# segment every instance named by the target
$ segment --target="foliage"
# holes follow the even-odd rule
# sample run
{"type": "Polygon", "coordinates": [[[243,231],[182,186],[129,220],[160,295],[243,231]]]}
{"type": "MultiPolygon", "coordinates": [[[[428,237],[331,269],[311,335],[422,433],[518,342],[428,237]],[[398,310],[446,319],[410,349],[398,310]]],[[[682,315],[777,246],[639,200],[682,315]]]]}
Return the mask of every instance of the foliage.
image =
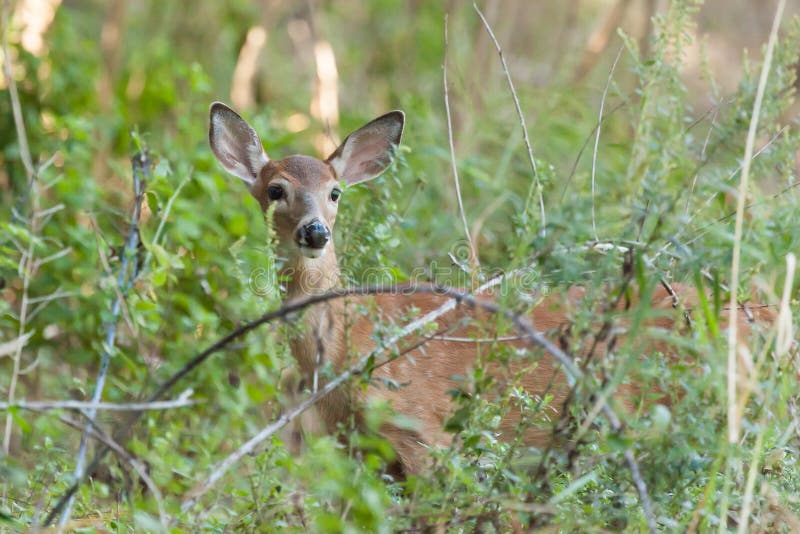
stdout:
{"type": "MultiPolygon", "coordinates": [[[[201,405],[144,413],[124,446],[143,462],[161,497],[145,486],[128,463],[112,455],[78,494],[72,527],[125,531],[160,530],[159,505],[175,523],[171,530],[293,530],[390,532],[441,523],[450,531],[506,531],[518,522],[570,531],[647,528],[623,453],[629,447],[638,459],[662,529],[737,527],[751,466],[757,480],[750,522],[763,530],[788,529],[800,511],[797,420],[797,353],[775,358],[769,330],[750,342],[751,354],[765,363],[752,374],[755,390],[743,413],[743,437],[735,447],[725,442],[725,342],[717,319],[728,292],[736,187],[761,64],[747,59],[737,91],[721,96],[709,73],[710,108],[686,88],[683,65],[695,31],[696,1],[676,1],[656,19],[649,47],[622,32],[624,49],[605,103],[593,184],[591,151],[605,72],[599,67],[591,83],[577,86],[557,75],[545,86],[518,82],[522,110],[535,115],[530,127],[548,219],[543,229],[514,107],[492,49],[485,65],[473,65],[482,28],[471,7],[452,4],[450,38],[458,162],[464,199],[482,260],[482,275],[533,265],[522,288],[509,281],[503,305],[524,310],[529,289],[558,292],[571,285],[587,286],[587,296],[564,343],[581,355],[607,319],[595,311],[632,291],[651,292],[661,281],[689,283],[713,295],[704,310],[693,310],[691,333],[656,332],[691,357],[679,364],[637,343],[636,328],[655,313],[642,303],[625,312],[635,331],[598,373],[609,391],[623,382],[639,382],[671,395],[672,405],[631,415],[622,434],[614,432],[601,416],[574,441],[577,426],[591,410],[598,385],[591,380],[577,388],[569,419],[558,431],[571,445],[541,452],[497,437],[498,420],[512,406],[527,414],[523,425],[547,427],[547,398],[533,398],[517,387],[501,387],[479,365],[453,395],[457,409],[447,424],[454,446],[434,452],[429,476],[399,482],[385,471],[395,454],[375,431],[383,421],[412,425],[385,405],[370,406],[366,432],[342,428],[343,439],[310,435],[301,455],[289,453],[290,434],[282,434],[239,463],[193,510],[182,512],[181,500],[221,460],[298,400],[282,378],[293,365],[285,339],[292,325],[259,329],[197,367],[173,393],[191,388],[201,405]],[[596,239],[614,247],[594,249],[596,239]]],[[[421,278],[457,279],[436,269],[464,256],[449,165],[441,86],[443,5],[383,0],[369,3],[321,2],[313,14],[278,6],[263,12],[251,2],[193,2],[189,18],[184,3],[116,2],[123,10],[83,1],[59,7],[40,55],[27,51],[14,24],[7,34],[31,150],[42,169],[33,188],[25,173],[8,90],[0,91],[0,290],[0,344],[30,332],[17,362],[0,354],[0,391],[6,397],[13,375],[18,379],[14,399],[90,399],[103,348],[113,355],[103,400],[122,403],[145,397],[201,349],[280,303],[273,236],[254,199],[220,169],[206,144],[208,104],[226,95],[236,57],[252,21],[268,22],[256,90],[259,107],[246,113],[271,154],[314,153],[312,139],[326,128],[317,121],[298,133],[287,126],[290,116],[308,108],[313,68],[281,30],[303,19],[336,50],[341,80],[342,135],[389,107],[404,108],[410,121],[398,159],[381,180],[346,191],[337,224],[337,249],[348,278],[356,282],[371,268],[396,281],[421,278]],[[141,225],[140,273],[127,298],[115,347],[103,346],[132,202],[129,156],[145,146],[156,159],[141,225]],[[119,31],[122,47],[96,46],[100,31],[119,31]]],[[[800,22],[784,22],[763,105],[742,247],[742,299],[776,303],[785,283],[785,255],[800,248],[795,152],[800,144],[793,109],[800,22]]],[[[35,524],[71,483],[80,434],[59,420],[59,412],[39,413],[11,408],[9,454],[0,455],[0,527],[22,530],[35,524]]],[[[522,356],[497,347],[486,356],[488,363],[524,360],[533,373],[541,350],[522,356]]],[[[102,411],[98,423],[110,433],[125,418],[102,411]]]]}

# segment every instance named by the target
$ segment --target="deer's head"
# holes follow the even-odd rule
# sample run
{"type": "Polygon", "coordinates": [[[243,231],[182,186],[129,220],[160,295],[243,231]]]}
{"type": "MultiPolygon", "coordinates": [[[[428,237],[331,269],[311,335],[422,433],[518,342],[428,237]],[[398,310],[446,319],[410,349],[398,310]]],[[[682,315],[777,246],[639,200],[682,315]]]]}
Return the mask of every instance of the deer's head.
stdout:
{"type": "Polygon", "coordinates": [[[260,139],[252,127],[233,110],[220,102],[214,102],[210,109],[209,143],[217,159],[227,171],[243,180],[264,211],[274,205],[274,223],[279,242],[287,250],[296,252],[308,258],[318,258],[325,254],[331,240],[343,184],[347,186],[370,180],[380,175],[390,164],[393,153],[401,138],[404,124],[404,114],[400,111],[393,111],[377,118],[350,134],[336,150],[324,161],[306,155],[292,155],[280,160],[271,160],[264,151],[260,139]]]}

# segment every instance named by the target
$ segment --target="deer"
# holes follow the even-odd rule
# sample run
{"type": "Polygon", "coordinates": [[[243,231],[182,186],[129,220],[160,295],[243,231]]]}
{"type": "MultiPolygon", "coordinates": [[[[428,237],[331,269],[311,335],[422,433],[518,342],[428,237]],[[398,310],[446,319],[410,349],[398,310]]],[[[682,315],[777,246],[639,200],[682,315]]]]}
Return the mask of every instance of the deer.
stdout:
{"type": "MultiPolygon", "coordinates": [[[[403,111],[392,111],[380,116],[349,134],[333,153],[323,160],[308,155],[291,155],[279,160],[269,159],[257,133],[237,112],[219,101],[210,106],[209,145],[222,168],[243,181],[264,212],[271,209],[278,246],[287,259],[280,272],[286,279],[285,303],[340,287],[340,273],[332,234],[343,189],[377,178],[388,168],[401,141],[405,120],[403,111]]],[[[404,356],[392,359],[374,368],[368,387],[338,388],[322,399],[315,408],[330,433],[349,420],[363,426],[364,411],[371,401],[387,402],[395,412],[414,422],[414,426],[384,423],[378,432],[394,447],[401,475],[419,475],[430,463],[429,449],[450,446],[454,437],[443,429],[455,406],[451,392],[464,386],[462,378],[482,362],[494,343],[515,348],[527,346],[521,338],[493,338],[488,313],[474,307],[459,306],[438,319],[437,328],[448,335],[430,336],[404,356]]],[[[374,318],[358,311],[361,304],[377,310],[381,320],[398,321],[410,314],[422,315],[436,309],[449,297],[433,292],[396,291],[379,294],[352,296],[312,305],[303,314],[301,332],[289,340],[290,350],[307,384],[320,379],[319,370],[323,362],[339,372],[376,347],[374,318]]],[[[571,391],[566,376],[551,354],[545,353],[535,362],[487,363],[487,369],[502,382],[522,372],[520,386],[534,398],[552,395],[545,418],[554,423],[563,413],[571,391]]],[[[687,311],[698,303],[698,291],[692,287],[662,283],[649,292],[651,317],[647,326],[678,334],[686,329],[687,311]]],[[[539,298],[529,313],[530,324],[556,338],[570,328],[571,316],[588,291],[576,286],[539,298]]],[[[527,446],[542,448],[553,444],[553,424],[527,427],[521,441],[527,446]]],[[[622,382],[613,395],[626,411],[634,411],[642,393],[640,385],[622,382]]],[[[681,356],[661,338],[637,340],[646,352],[660,352],[674,358],[681,356]]],[[[523,414],[512,408],[498,427],[502,437],[511,437],[523,414]]],[[[743,308],[736,316],[743,336],[749,333],[752,313],[743,308]]],[[[615,338],[598,339],[598,355],[610,351],[615,338]]],[[[620,302],[616,308],[621,312],[633,304],[620,302]]]]}

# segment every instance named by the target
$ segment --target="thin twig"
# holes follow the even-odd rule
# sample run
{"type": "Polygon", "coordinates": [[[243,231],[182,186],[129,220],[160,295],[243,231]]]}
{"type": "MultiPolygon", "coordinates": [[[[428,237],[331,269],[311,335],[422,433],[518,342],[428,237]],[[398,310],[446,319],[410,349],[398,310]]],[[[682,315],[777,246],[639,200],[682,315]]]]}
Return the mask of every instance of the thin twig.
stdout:
{"type": "MultiPolygon", "coordinates": [[[[706,161],[706,152],[715,125],[716,119],[721,109],[721,105],[713,107],[713,113],[707,133],[701,150],[700,159],[701,163],[706,161]]],[[[699,175],[699,172],[695,172],[693,178],[691,186],[687,197],[685,209],[685,214],[688,215],[690,207],[690,203],[696,186],[699,175]]]]}
{"type": "Polygon", "coordinates": [[[39,297],[29,298],[28,303],[31,304],[36,304],[45,303],[45,304],[57,299],[75,296],[79,293],[75,291],[63,291],[62,292],[60,288],[50,294],[39,297]]]}
{"type": "MultiPolygon", "coordinates": [[[[50,218],[54,215],[64,210],[66,206],[62,203],[43,210],[35,214],[32,214],[33,217],[38,218],[50,218]]],[[[37,170],[37,175],[41,174],[42,170],[41,168],[37,170]]]]}
{"type": "Polygon", "coordinates": [[[608,91],[615,69],[623,51],[625,45],[621,45],[612,64],[601,99],[593,151],[591,175],[592,214],[591,212],[593,235],[594,233],[595,241],[600,242],[596,229],[595,204],[595,186],[596,164],[604,107],[608,91]]]}
{"type": "Polygon", "coordinates": [[[750,167],[758,125],[760,112],[778,33],[785,5],[785,0],[780,0],[777,7],[761,72],[746,142],[743,166],[737,201],[737,209],[735,225],[731,274],[730,305],[728,335],[727,388],[728,400],[728,441],[732,444],[738,442],[740,420],[737,408],[737,362],[738,330],[736,317],[737,299],[739,280],[739,270],[745,202],[750,171],[750,167]]]}
{"type": "MultiPolygon", "coordinates": [[[[568,188],[575,175],[582,156],[598,127],[598,122],[585,139],[574,161],[569,174],[566,179],[562,190],[560,200],[563,202],[568,188]]],[[[627,105],[627,101],[622,101],[615,105],[603,118],[604,120],[626,105],[627,105]]]]}
{"type": "Polygon", "coordinates": [[[490,343],[514,341],[524,339],[525,336],[515,335],[481,338],[469,337],[465,337],[442,335],[435,335],[431,339],[450,342],[471,343],[490,343]]]}
{"type": "MultiPolygon", "coordinates": [[[[758,157],[780,138],[787,129],[789,125],[785,125],[780,129],[761,147],[752,156],[750,162],[754,161],[758,157]]],[[[743,162],[733,171],[729,175],[725,181],[730,181],[743,170],[744,164],[743,162]]],[[[709,207],[719,194],[719,191],[714,191],[704,202],[704,206],[709,207]]]]}
{"type": "Polygon", "coordinates": [[[34,333],[35,332],[31,331],[10,341],[4,343],[0,343],[0,357],[4,357],[13,354],[15,354],[20,347],[20,345],[25,346],[34,333]]]}
{"type": "Polygon", "coordinates": [[[54,261],[71,253],[74,249],[70,246],[68,246],[58,252],[44,258],[38,259],[35,263],[33,268],[38,269],[43,265],[52,261],[54,261]]]}
{"type": "Polygon", "coordinates": [[[450,107],[449,100],[449,94],[447,76],[447,61],[449,44],[448,41],[448,15],[445,13],[444,24],[444,47],[443,70],[444,99],[447,122],[450,157],[454,180],[457,200],[460,216],[465,234],[470,250],[470,266],[474,273],[479,267],[479,261],[476,248],[471,236],[464,209],[456,160],[450,107]]]}
{"type": "Polygon", "coordinates": [[[12,403],[0,402],[0,410],[8,410],[14,408],[36,411],[41,411],[61,409],[95,411],[99,410],[108,411],[121,411],[125,412],[166,410],[197,405],[200,401],[192,400],[182,395],[177,399],[171,400],[140,403],[116,403],[100,402],[96,403],[70,400],[52,401],[31,401],[17,400],[12,403]]]}
{"type": "Polygon", "coordinates": [[[477,13],[495,46],[500,58],[505,76],[513,99],[522,131],[523,137],[527,150],[529,160],[535,181],[535,186],[537,190],[541,221],[541,230],[540,234],[543,238],[546,234],[546,220],[542,186],[540,182],[536,164],[528,134],[526,123],[502,49],[490,25],[477,5],[473,1],[473,8],[477,13]]]}
{"type": "MultiPolygon", "coordinates": [[[[134,205],[130,220],[130,226],[128,234],[122,253],[120,268],[117,279],[117,292],[111,306],[111,319],[106,326],[105,340],[101,356],[100,367],[91,403],[96,405],[101,401],[111,356],[111,352],[114,346],[117,332],[117,320],[126,294],[137,274],[137,251],[139,243],[139,219],[147,181],[150,176],[151,162],[147,153],[143,152],[132,157],[134,205]]],[[[87,435],[83,433],[80,443],[73,475],[76,481],[84,477],[86,470],[87,435]]],[[[65,506],[59,524],[60,530],[68,523],[74,499],[71,495],[65,506]]],[[[89,430],[97,410],[89,408],[86,413],[88,420],[85,430],[89,430]]]]}
{"type": "MultiPolygon", "coordinates": [[[[736,209],[724,215],[719,217],[697,230],[697,234],[686,242],[682,243],[682,247],[686,247],[698,241],[710,232],[711,228],[736,216],[736,209]]],[[[749,203],[745,207],[746,210],[774,201],[793,189],[800,187],[800,181],[796,181],[776,193],[762,200],[749,203]]],[[[677,240],[685,231],[692,219],[690,219],[677,234],[672,237],[669,242],[659,249],[651,259],[651,261],[666,253],[668,248],[674,244],[677,240]]]]}

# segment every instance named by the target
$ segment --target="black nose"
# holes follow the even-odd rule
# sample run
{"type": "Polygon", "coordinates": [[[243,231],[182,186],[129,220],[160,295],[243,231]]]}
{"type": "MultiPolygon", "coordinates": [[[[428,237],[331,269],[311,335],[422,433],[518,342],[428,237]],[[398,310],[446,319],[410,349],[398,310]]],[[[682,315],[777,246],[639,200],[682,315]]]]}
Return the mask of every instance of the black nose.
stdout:
{"type": "Polygon", "coordinates": [[[300,245],[304,245],[312,248],[321,249],[326,245],[330,238],[330,232],[319,220],[315,220],[302,227],[299,233],[299,241],[300,245]]]}

